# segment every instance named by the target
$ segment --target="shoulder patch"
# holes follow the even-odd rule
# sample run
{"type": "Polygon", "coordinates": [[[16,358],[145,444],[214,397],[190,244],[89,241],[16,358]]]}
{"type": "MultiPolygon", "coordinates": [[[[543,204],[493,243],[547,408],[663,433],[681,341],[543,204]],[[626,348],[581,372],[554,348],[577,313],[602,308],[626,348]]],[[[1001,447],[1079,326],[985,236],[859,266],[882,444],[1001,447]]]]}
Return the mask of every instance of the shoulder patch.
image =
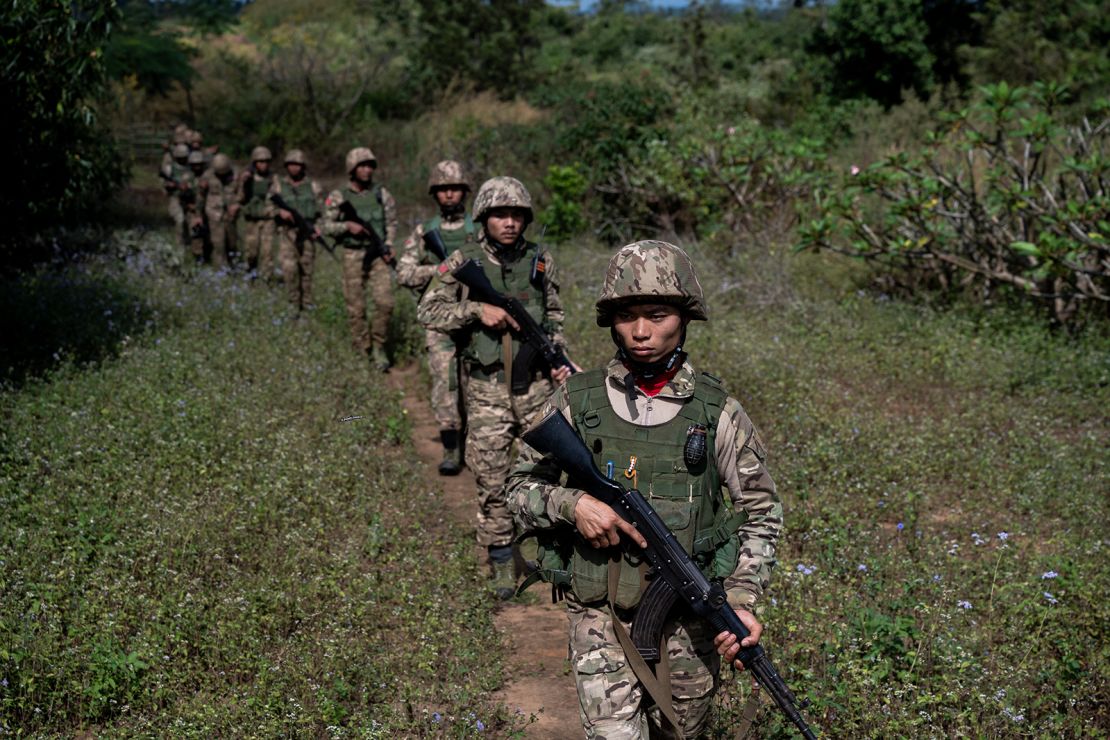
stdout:
{"type": "Polygon", "coordinates": [[[450,269],[446,262],[443,262],[438,265],[437,269],[440,274],[446,274],[450,269]]]}

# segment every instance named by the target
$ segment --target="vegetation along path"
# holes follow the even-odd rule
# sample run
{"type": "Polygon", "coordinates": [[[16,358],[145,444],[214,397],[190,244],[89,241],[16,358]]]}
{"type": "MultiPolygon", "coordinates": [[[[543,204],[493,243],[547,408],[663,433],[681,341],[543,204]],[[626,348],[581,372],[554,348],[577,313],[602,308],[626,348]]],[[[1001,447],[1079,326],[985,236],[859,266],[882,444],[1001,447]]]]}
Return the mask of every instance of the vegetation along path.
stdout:
{"type": "MultiPolygon", "coordinates": [[[[504,665],[506,683],[495,695],[510,711],[533,720],[525,731],[528,737],[543,740],[578,736],[581,732],[576,694],[573,679],[566,667],[567,647],[565,610],[563,604],[552,604],[546,584],[536,584],[520,597],[497,609],[495,623],[509,649],[504,665]]],[[[475,479],[467,468],[457,477],[437,476],[436,467],[442,452],[437,425],[427,401],[427,387],[418,364],[411,363],[393,371],[390,376],[391,385],[402,392],[403,403],[411,424],[413,446],[421,461],[426,485],[422,489],[443,489],[443,505],[459,523],[467,527],[473,524],[475,509],[475,479]]],[[[483,556],[478,547],[474,547],[475,557],[483,556]]]]}

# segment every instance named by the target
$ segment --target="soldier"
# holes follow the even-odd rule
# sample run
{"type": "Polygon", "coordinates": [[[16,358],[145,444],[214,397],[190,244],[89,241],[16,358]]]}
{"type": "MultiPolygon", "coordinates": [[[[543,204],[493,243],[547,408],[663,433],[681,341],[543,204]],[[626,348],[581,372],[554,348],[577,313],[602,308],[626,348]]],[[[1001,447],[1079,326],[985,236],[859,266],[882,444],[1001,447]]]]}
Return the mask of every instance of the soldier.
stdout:
{"type": "Polygon", "coordinates": [[[258,146],[252,149],[250,166],[244,170],[239,179],[239,193],[240,213],[243,220],[242,239],[247,271],[269,282],[273,281],[273,246],[275,231],[275,210],[268,198],[268,194],[276,178],[270,171],[272,154],[266,146],[258,146]]]}
{"type": "Polygon", "coordinates": [[[174,145],[170,152],[172,159],[168,166],[163,166],[161,173],[165,190],[168,197],[168,211],[174,224],[174,232],[180,248],[185,252],[188,248],[188,238],[185,227],[185,212],[182,196],[189,187],[192,179],[188,163],[189,150],[188,145],[182,142],[174,145]]]}
{"type": "Polygon", "coordinates": [[[346,157],[346,169],[350,178],[346,187],[331,192],[325,201],[325,217],[320,229],[327,235],[335,236],[337,244],[343,246],[343,288],[352,340],[357,351],[369,355],[372,364],[383,373],[389,371],[390,363],[385,350],[386,334],[394,302],[391,266],[395,258],[393,244],[396,231],[396,204],[394,198],[382,185],[374,183],[373,175],[378,162],[369,147],[358,147],[349,151],[346,157]],[[344,203],[350,202],[358,217],[372,228],[383,243],[380,251],[375,248],[368,232],[362,225],[346,219],[342,212],[344,203]],[[367,326],[365,295],[368,283],[374,306],[373,322],[367,326]]]}
{"type": "MultiPolygon", "coordinates": [[[[756,644],[763,630],[751,611],[768,584],[782,523],[782,507],[765,464],[765,447],[742,407],[713,376],[695,371],[682,348],[689,321],[707,319],[706,303],[689,258],[680,248],[661,241],[640,241],[624,247],[611,259],[596,306],[598,326],[610,328],[617,352],[606,368],[573,375],[548,401],[543,414],[558,410],[573,424],[602,471],[611,465],[631,478],[710,578],[721,578],[730,604],[751,633],[742,645],[756,644]],[[688,449],[706,450],[700,461],[688,449]]],[[[580,715],[588,738],[640,738],[660,728],[660,707],[672,708],[683,733],[690,738],[703,731],[719,672],[719,653],[732,662],[740,648],[734,635],[715,632],[690,614],[676,613],[665,626],[671,695],[653,696],[656,705],[644,712],[644,662],[626,657],[621,645],[635,617],[643,585],[639,557],[615,548],[623,535],[643,547],[643,537],[603,502],[579,490],[560,485],[560,470],[526,444],[507,484],[509,507],[522,530],[551,538],[537,574],[566,590],[571,653],[580,703],[580,715]],[[620,575],[614,593],[610,592],[610,566],[620,575]]]]}
{"type": "MultiPolygon", "coordinates": [[[[417,226],[405,242],[397,271],[399,283],[414,290],[418,299],[435,275],[441,259],[426,246],[424,235],[435,231],[444,244],[446,255],[463,248],[475,234],[476,228],[466,209],[465,200],[471,184],[457,161],[442,161],[434,166],[430,175],[428,189],[439,208],[439,214],[417,226]]],[[[455,344],[449,333],[426,328],[426,342],[429,369],[432,381],[431,404],[439,426],[444,455],[437,469],[441,475],[457,475],[461,469],[460,439],[461,419],[458,402],[455,344]]]]}
{"type": "Polygon", "coordinates": [[[491,588],[498,599],[511,598],[515,583],[512,558],[513,522],[506,504],[504,484],[511,462],[511,448],[524,423],[541,406],[552,389],[552,380],[559,384],[573,372],[567,367],[532,372],[531,382],[521,395],[511,392],[512,358],[517,357],[522,345],[509,331],[520,327],[502,308],[466,299],[466,292],[450,272],[466,259],[476,255],[495,289],[517,298],[550,333],[555,344],[566,345],[561,334],[564,315],[552,253],[525,239],[524,232],[534,216],[529,192],[520,181],[510,177],[495,177],[483,183],[473,203],[473,220],[481,226],[476,237],[446,259],[418,306],[418,318],[425,327],[443,332],[457,332],[466,376],[465,390],[468,419],[466,442],[468,467],[475,473],[478,488],[477,543],[487,548],[492,570],[491,588]]]}
{"type": "MultiPolygon", "coordinates": [[[[315,257],[315,241],[298,232],[293,213],[278,207],[279,257],[284,280],[290,301],[297,311],[314,308],[312,281],[315,257]]],[[[318,182],[307,178],[307,160],[302,150],[294,149],[288,152],[284,159],[286,175],[275,180],[272,193],[278,195],[301,216],[308,222],[317,237],[320,233],[314,224],[321,213],[320,203],[322,190],[318,182]]]]}
{"type": "Polygon", "coordinates": [[[230,256],[235,250],[235,218],[240,207],[238,203],[233,169],[230,159],[224,154],[215,154],[210,167],[200,178],[198,186],[204,205],[204,212],[211,250],[210,261],[216,268],[226,268],[229,264],[230,256]]]}
{"type": "Polygon", "coordinates": [[[173,147],[178,144],[188,144],[188,128],[184,123],[180,123],[175,126],[172,135],[168,143],[163,143],[162,147],[164,152],[161,162],[160,170],[165,173],[169,173],[174,161],[173,151],[173,147]]]}
{"type": "Polygon", "coordinates": [[[191,255],[192,262],[199,264],[205,261],[206,241],[207,231],[204,220],[205,203],[203,193],[200,188],[200,180],[206,168],[204,154],[199,150],[192,150],[186,159],[190,172],[189,188],[182,193],[181,201],[185,214],[187,238],[186,262],[191,255]]]}

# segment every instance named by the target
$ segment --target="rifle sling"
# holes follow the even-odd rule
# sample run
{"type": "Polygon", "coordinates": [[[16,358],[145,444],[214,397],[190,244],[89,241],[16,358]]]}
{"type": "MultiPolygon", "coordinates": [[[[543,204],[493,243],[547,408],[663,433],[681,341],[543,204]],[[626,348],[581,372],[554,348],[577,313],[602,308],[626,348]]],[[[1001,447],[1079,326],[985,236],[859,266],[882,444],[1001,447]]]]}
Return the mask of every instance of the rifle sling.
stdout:
{"type": "Polygon", "coordinates": [[[680,724],[674,711],[669,676],[669,657],[667,653],[665,635],[661,636],[660,659],[657,672],[664,677],[660,680],[640,655],[627,631],[618,617],[615,603],[621,564],[621,556],[618,550],[610,560],[608,568],[608,604],[614,630],[624,652],[629,665],[636,677],[654,701],[680,740],[684,737],[680,724]]]}
{"type": "Polygon", "coordinates": [[[502,351],[502,359],[505,381],[506,383],[511,385],[511,381],[513,368],[512,338],[510,332],[506,330],[502,335],[501,339],[502,351]]]}

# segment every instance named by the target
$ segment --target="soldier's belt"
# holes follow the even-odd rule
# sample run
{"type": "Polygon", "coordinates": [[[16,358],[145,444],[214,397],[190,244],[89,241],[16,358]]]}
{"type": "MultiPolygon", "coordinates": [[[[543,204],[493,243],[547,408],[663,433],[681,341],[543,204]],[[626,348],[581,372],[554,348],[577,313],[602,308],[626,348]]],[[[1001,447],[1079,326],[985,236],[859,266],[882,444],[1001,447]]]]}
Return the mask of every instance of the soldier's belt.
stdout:
{"type": "Polygon", "coordinates": [[[502,363],[498,362],[487,366],[483,366],[475,364],[467,364],[467,371],[470,377],[479,380],[489,381],[501,383],[505,383],[505,375],[502,363]]]}

